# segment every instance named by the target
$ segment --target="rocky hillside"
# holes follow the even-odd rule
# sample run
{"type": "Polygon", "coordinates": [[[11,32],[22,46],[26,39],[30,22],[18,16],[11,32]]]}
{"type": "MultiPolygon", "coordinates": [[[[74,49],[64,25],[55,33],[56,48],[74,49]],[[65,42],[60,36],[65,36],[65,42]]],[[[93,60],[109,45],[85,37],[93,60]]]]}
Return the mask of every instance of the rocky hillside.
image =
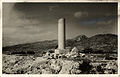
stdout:
{"type": "Polygon", "coordinates": [[[2,70],[3,74],[116,74],[118,73],[118,69],[117,51],[117,35],[109,34],[101,34],[90,37],[88,37],[84,35],[80,35],[72,39],[68,39],[66,43],[67,45],[66,49],[64,50],[60,50],[54,48],[57,48],[57,41],[55,40],[49,41],[45,41],[33,43],[23,44],[5,47],[3,47],[2,64],[2,70]],[[87,54],[90,53],[92,54],[87,54]],[[100,54],[95,54],[98,53],[100,54]]]}
{"type": "MultiPolygon", "coordinates": [[[[113,53],[118,51],[117,50],[118,45],[117,44],[118,40],[117,35],[111,34],[100,34],[93,36],[89,38],[84,37],[84,39],[82,39],[79,41],[75,42],[75,45],[73,46],[77,46],[79,49],[83,49],[85,53],[86,49],[88,51],[92,51],[92,53],[95,52],[100,52],[98,53],[102,52],[106,52],[111,53],[109,52],[113,53]]],[[[78,38],[77,41],[79,38],[78,36],[78,38]]]]}
{"type": "MultiPolygon", "coordinates": [[[[93,36],[88,38],[88,37],[84,35],[80,35],[72,39],[68,39],[66,43],[67,45],[67,47],[72,47],[70,48],[76,47],[78,48],[80,52],[93,53],[98,53],[96,52],[100,53],[104,52],[107,53],[105,52],[117,53],[117,46],[118,48],[117,42],[118,40],[117,35],[111,34],[100,34],[93,36]]],[[[45,51],[51,49],[55,49],[57,45],[57,40],[52,40],[50,41],[44,41],[32,43],[22,44],[11,46],[3,47],[3,54],[12,54],[21,53],[26,54],[24,53],[31,54],[35,54],[40,53],[38,54],[42,53],[41,54],[45,53],[45,51]]]]}
{"type": "Polygon", "coordinates": [[[26,56],[21,56],[11,55],[13,56],[9,55],[3,55],[3,73],[8,74],[78,74],[83,73],[87,73],[91,72],[87,70],[93,69],[92,68],[92,65],[89,64],[89,60],[88,62],[87,59],[82,60],[78,61],[71,60],[59,59],[49,59],[42,57],[26,56]],[[87,66],[84,66],[85,65],[87,66]]]}

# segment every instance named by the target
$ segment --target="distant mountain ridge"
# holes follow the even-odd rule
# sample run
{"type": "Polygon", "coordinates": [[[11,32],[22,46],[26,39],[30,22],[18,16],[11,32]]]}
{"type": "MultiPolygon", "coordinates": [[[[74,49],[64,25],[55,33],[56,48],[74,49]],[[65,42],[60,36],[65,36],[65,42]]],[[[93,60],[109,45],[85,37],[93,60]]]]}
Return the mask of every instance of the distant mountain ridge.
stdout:
{"type": "MultiPolygon", "coordinates": [[[[83,51],[83,53],[86,49],[90,50],[88,49],[92,49],[92,52],[96,52],[100,51],[105,52],[117,52],[118,44],[118,36],[114,34],[98,34],[96,35],[95,35],[91,37],[88,38],[88,37],[84,35],[80,35],[72,39],[68,39],[66,42],[66,46],[69,47],[76,47],[80,50],[78,51],[83,51]]],[[[57,40],[52,40],[48,41],[44,41],[32,43],[23,44],[11,46],[3,47],[3,52],[4,54],[9,53],[11,53],[22,52],[20,51],[25,52],[32,52],[32,51],[36,53],[42,53],[50,49],[55,49],[55,48],[57,45],[57,40]]]]}
{"type": "Polygon", "coordinates": [[[78,46],[82,46],[84,48],[90,48],[94,51],[99,51],[110,52],[114,52],[112,51],[117,50],[118,44],[117,46],[118,40],[118,39],[117,35],[111,34],[100,34],[93,36],[87,39],[87,38],[84,40],[82,40],[78,42],[77,41],[75,45],[78,46]]]}

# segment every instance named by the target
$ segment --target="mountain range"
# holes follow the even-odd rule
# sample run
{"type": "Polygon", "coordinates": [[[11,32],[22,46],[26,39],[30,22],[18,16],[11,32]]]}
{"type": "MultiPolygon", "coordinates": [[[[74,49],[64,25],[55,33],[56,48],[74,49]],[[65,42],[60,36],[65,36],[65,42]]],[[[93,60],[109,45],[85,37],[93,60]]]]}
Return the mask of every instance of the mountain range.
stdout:
{"type": "MultiPolygon", "coordinates": [[[[117,53],[118,43],[118,36],[114,34],[98,34],[90,37],[84,36],[86,35],[81,35],[74,37],[76,38],[71,39],[67,39],[66,43],[66,47],[71,47],[69,48],[77,47],[80,52],[87,53],[117,53]]],[[[26,52],[34,54],[39,54],[37,53],[41,54],[47,51],[47,50],[54,49],[57,47],[57,40],[45,40],[47,41],[43,41],[31,43],[21,44],[10,46],[3,47],[3,49],[2,53],[5,54],[15,54],[20,52],[24,53],[26,52]]]]}

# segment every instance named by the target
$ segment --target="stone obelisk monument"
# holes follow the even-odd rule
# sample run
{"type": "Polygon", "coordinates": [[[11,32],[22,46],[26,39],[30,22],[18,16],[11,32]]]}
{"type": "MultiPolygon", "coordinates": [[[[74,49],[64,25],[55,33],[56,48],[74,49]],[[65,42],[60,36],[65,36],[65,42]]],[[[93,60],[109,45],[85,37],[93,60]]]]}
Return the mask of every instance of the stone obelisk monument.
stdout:
{"type": "Polygon", "coordinates": [[[58,21],[58,49],[63,50],[65,49],[65,41],[66,37],[64,36],[66,36],[65,29],[65,18],[60,18],[58,21]]]}

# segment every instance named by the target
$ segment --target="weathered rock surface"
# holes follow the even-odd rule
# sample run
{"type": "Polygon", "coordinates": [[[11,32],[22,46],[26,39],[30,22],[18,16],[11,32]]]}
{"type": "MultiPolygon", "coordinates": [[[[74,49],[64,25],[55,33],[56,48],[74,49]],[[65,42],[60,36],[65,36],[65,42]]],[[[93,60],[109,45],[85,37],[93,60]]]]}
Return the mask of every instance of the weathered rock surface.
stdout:
{"type": "Polygon", "coordinates": [[[67,60],[64,60],[63,63],[62,68],[59,74],[80,74],[81,72],[80,68],[79,70],[80,64],[80,62],[71,61],[67,60]]]}
{"type": "Polygon", "coordinates": [[[7,55],[3,54],[3,61],[2,63],[3,67],[2,72],[5,74],[116,74],[118,70],[117,69],[118,65],[116,61],[115,63],[115,60],[110,60],[112,61],[107,60],[103,59],[105,60],[99,60],[96,58],[98,60],[90,60],[93,59],[93,56],[83,54],[82,52],[81,54],[75,46],[71,51],[67,51],[69,52],[64,54],[63,53],[61,54],[57,54],[52,51],[48,52],[43,56],[41,57],[37,57],[30,55],[23,56],[19,55],[7,55]],[[94,62],[97,61],[99,61],[95,63],[91,63],[94,62]],[[101,62],[103,61],[104,63],[101,62]]]}
{"type": "Polygon", "coordinates": [[[26,56],[22,56],[8,55],[3,55],[3,73],[10,74],[77,74],[82,73],[80,72],[83,70],[79,69],[80,65],[84,62],[81,60],[82,61],[78,61],[63,59],[49,59],[41,57],[26,56]]]}

